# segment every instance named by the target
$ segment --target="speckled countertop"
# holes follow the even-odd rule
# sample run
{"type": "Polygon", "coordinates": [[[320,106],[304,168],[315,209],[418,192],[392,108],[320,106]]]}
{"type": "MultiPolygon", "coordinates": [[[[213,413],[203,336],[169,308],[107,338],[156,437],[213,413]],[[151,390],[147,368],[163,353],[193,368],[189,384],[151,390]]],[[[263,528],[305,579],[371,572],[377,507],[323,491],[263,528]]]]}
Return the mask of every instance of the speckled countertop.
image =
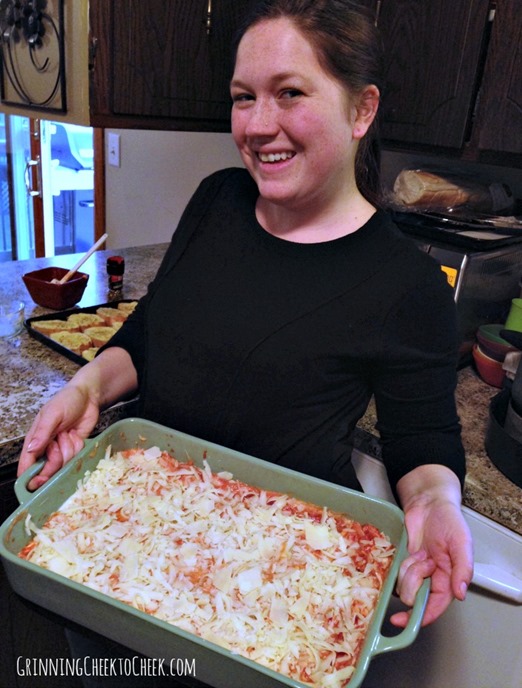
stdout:
{"type": "MultiPolygon", "coordinates": [[[[0,401],[0,466],[16,463],[25,434],[42,403],[51,397],[78,369],[78,365],[29,336],[24,330],[20,335],[10,339],[0,339],[0,371],[2,386],[0,401]]],[[[484,439],[487,425],[489,400],[499,391],[481,381],[470,366],[459,371],[457,402],[462,426],[468,466],[464,497],[465,505],[522,535],[522,490],[507,479],[491,462],[484,449],[484,439]]],[[[145,293],[148,284],[155,273],[166,250],[167,243],[148,246],[118,249],[117,253],[125,257],[126,268],[122,298],[138,298],[145,293]]],[[[22,299],[26,305],[25,318],[53,312],[33,304],[20,277],[26,272],[49,264],[69,268],[77,262],[78,254],[47,259],[40,259],[1,264],[0,298],[22,299]]],[[[89,283],[79,306],[87,307],[108,301],[106,270],[106,258],[116,251],[97,251],[81,269],[90,275],[89,283]]],[[[375,415],[372,404],[359,425],[355,445],[375,456],[379,456],[379,445],[374,427],[375,415]]],[[[132,415],[133,407],[131,403],[117,405],[101,414],[97,430],[101,430],[109,424],[126,415],[132,415]]]]}
{"type": "MultiPolygon", "coordinates": [[[[77,364],[33,338],[24,330],[20,335],[9,339],[0,339],[0,376],[1,384],[0,407],[0,466],[17,461],[24,437],[41,405],[46,401],[71,378],[78,368],[77,364]]],[[[118,254],[125,258],[124,285],[121,298],[128,299],[138,298],[145,293],[148,285],[158,268],[168,244],[158,244],[110,251],[96,251],[80,269],[89,275],[89,281],[78,307],[86,307],[110,301],[107,285],[106,261],[108,256],[118,254]]],[[[70,269],[79,259],[79,254],[50,258],[0,263],[0,299],[20,299],[25,302],[25,319],[54,312],[33,303],[22,280],[22,275],[29,271],[48,266],[58,266],[70,269]]],[[[96,430],[101,431],[104,427],[127,414],[129,410],[128,404],[119,404],[101,414],[100,420],[96,430]]]]}
{"type": "MultiPolygon", "coordinates": [[[[506,478],[490,460],[484,448],[484,442],[488,423],[489,401],[500,391],[483,382],[478,376],[473,367],[469,366],[459,370],[456,396],[457,406],[461,422],[463,442],[466,454],[467,470],[464,493],[464,505],[522,535],[522,489],[506,478]]],[[[366,415],[359,424],[358,443],[359,448],[374,456],[379,457],[380,449],[374,426],[376,416],[372,403],[366,415]]]]}

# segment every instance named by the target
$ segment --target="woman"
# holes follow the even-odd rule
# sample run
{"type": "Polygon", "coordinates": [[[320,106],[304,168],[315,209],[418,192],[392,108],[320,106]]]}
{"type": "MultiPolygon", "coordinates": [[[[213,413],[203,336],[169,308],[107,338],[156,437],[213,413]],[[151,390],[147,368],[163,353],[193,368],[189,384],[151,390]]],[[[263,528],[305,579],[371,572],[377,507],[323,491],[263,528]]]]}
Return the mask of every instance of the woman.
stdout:
{"type": "MultiPolygon", "coordinates": [[[[403,602],[410,607],[423,578],[432,576],[432,588],[423,623],[434,621],[455,598],[464,599],[472,574],[472,542],[460,510],[464,460],[454,400],[456,349],[453,297],[438,266],[399,233],[385,213],[377,209],[376,159],[372,140],[380,93],[380,59],[373,27],[349,0],[269,0],[258,5],[240,33],[232,82],[232,132],[246,169],[221,171],[204,181],[187,207],[160,270],[134,315],[93,362],[85,366],[39,413],[26,439],[20,459],[20,473],[44,453],[48,460],[30,487],[37,488],[77,452],[97,422],[99,410],[139,390],[142,416],[270,461],[352,487],[358,486],[350,461],[353,429],[374,394],[388,475],[406,515],[410,554],[401,568],[397,589],[403,602]]],[[[407,624],[406,611],[391,617],[397,627],[407,624]]]]}

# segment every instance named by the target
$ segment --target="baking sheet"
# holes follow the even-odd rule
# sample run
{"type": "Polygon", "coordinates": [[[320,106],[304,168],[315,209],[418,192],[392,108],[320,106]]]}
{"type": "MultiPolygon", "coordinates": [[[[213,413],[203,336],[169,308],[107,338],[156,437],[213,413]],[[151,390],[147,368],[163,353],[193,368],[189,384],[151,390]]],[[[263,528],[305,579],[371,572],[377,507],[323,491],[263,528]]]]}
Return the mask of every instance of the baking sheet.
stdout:
{"type": "Polygon", "coordinates": [[[80,365],[85,365],[88,360],[49,337],[33,328],[32,323],[48,320],[65,320],[71,315],[75,313],[96,313],[97,309],[103,307],[108,307],[117,308],[117,303],[127,303],[138,302],[137,298],[133,299],[120,299],[116,301],[107,302],[87,307],[79,307],[66,310],[29,318],[24,321],[24,325],[30,336],[73,361],[80,365]]]}

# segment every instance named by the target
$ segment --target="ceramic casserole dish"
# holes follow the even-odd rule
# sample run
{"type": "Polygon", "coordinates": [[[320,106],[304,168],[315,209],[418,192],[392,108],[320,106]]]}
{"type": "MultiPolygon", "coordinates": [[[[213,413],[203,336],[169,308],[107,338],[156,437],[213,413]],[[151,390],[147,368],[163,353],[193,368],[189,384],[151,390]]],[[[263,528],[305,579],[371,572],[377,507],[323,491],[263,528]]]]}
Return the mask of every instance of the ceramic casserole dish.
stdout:
{"type": "Polygon", "coordinates": [[[41,469],[42,461],[36,464],[17,480],[15,489],[20,505],[0,528],[0,554],[11,586],[19,595],[65,618],[82,625],[147,656],[167,661],[182,657],[195,666],[197,679],[217,688],[280,688],[284,686],[306,688],[304,683],[294,680],[105,595],[18,557],[18,553],[31,539],[24,526],[28,513],[39,528],[75,491],[78,482],[88,470],[93,470],[104,456],[107,448],[114,452],[137,447],[145,448],[156,446],[179,457],[190,457],[196,465],[202,466],[205,458],[214,472],[229,471],[236,478],[251,485],[292,495],[300,499],[344,513],[361,522],[373,524],[388,536],[397,549],[375,611],[354,673],[349,682],[349,688],[360,687],[372,658],[378,654],[403,648],[414,642],[419,631],[429,592],[429,580],[425,581],[417,596],[408,626],[396,635],[388,637],[380,632],[395,585],[400,564],[407,555],[406,536],[402,511],[393,504],[286,469],[148,421],[132,418],[116,422],[95,438],[87,441],[83,450],[34,494],[27,490],[28,481],[41,469]]]}

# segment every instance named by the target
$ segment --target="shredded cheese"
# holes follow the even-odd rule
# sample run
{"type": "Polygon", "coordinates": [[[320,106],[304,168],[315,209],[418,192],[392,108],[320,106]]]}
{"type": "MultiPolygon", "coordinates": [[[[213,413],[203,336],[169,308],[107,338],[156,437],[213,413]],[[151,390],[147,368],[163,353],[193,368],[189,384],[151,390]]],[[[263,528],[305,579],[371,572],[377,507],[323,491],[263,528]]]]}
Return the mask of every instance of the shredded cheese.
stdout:
{"type": "Polygon", "coordinates": [[[41,529],[28,520],[25,527],[36,536],[20,551],[20,557],[90,587],[310,686],[338,688],[346,685],[353,673],[379,593],[396,550],[388,539],[373,526],[360,524],[342,515],[283,494],[261,490],[234,479],[230,473],[213,473],[205,460],[203,470],[154,447],[147,450],[129,450],[111,455],[110,448],[95,470],[85,476],[74,493],[41,529]]]}

